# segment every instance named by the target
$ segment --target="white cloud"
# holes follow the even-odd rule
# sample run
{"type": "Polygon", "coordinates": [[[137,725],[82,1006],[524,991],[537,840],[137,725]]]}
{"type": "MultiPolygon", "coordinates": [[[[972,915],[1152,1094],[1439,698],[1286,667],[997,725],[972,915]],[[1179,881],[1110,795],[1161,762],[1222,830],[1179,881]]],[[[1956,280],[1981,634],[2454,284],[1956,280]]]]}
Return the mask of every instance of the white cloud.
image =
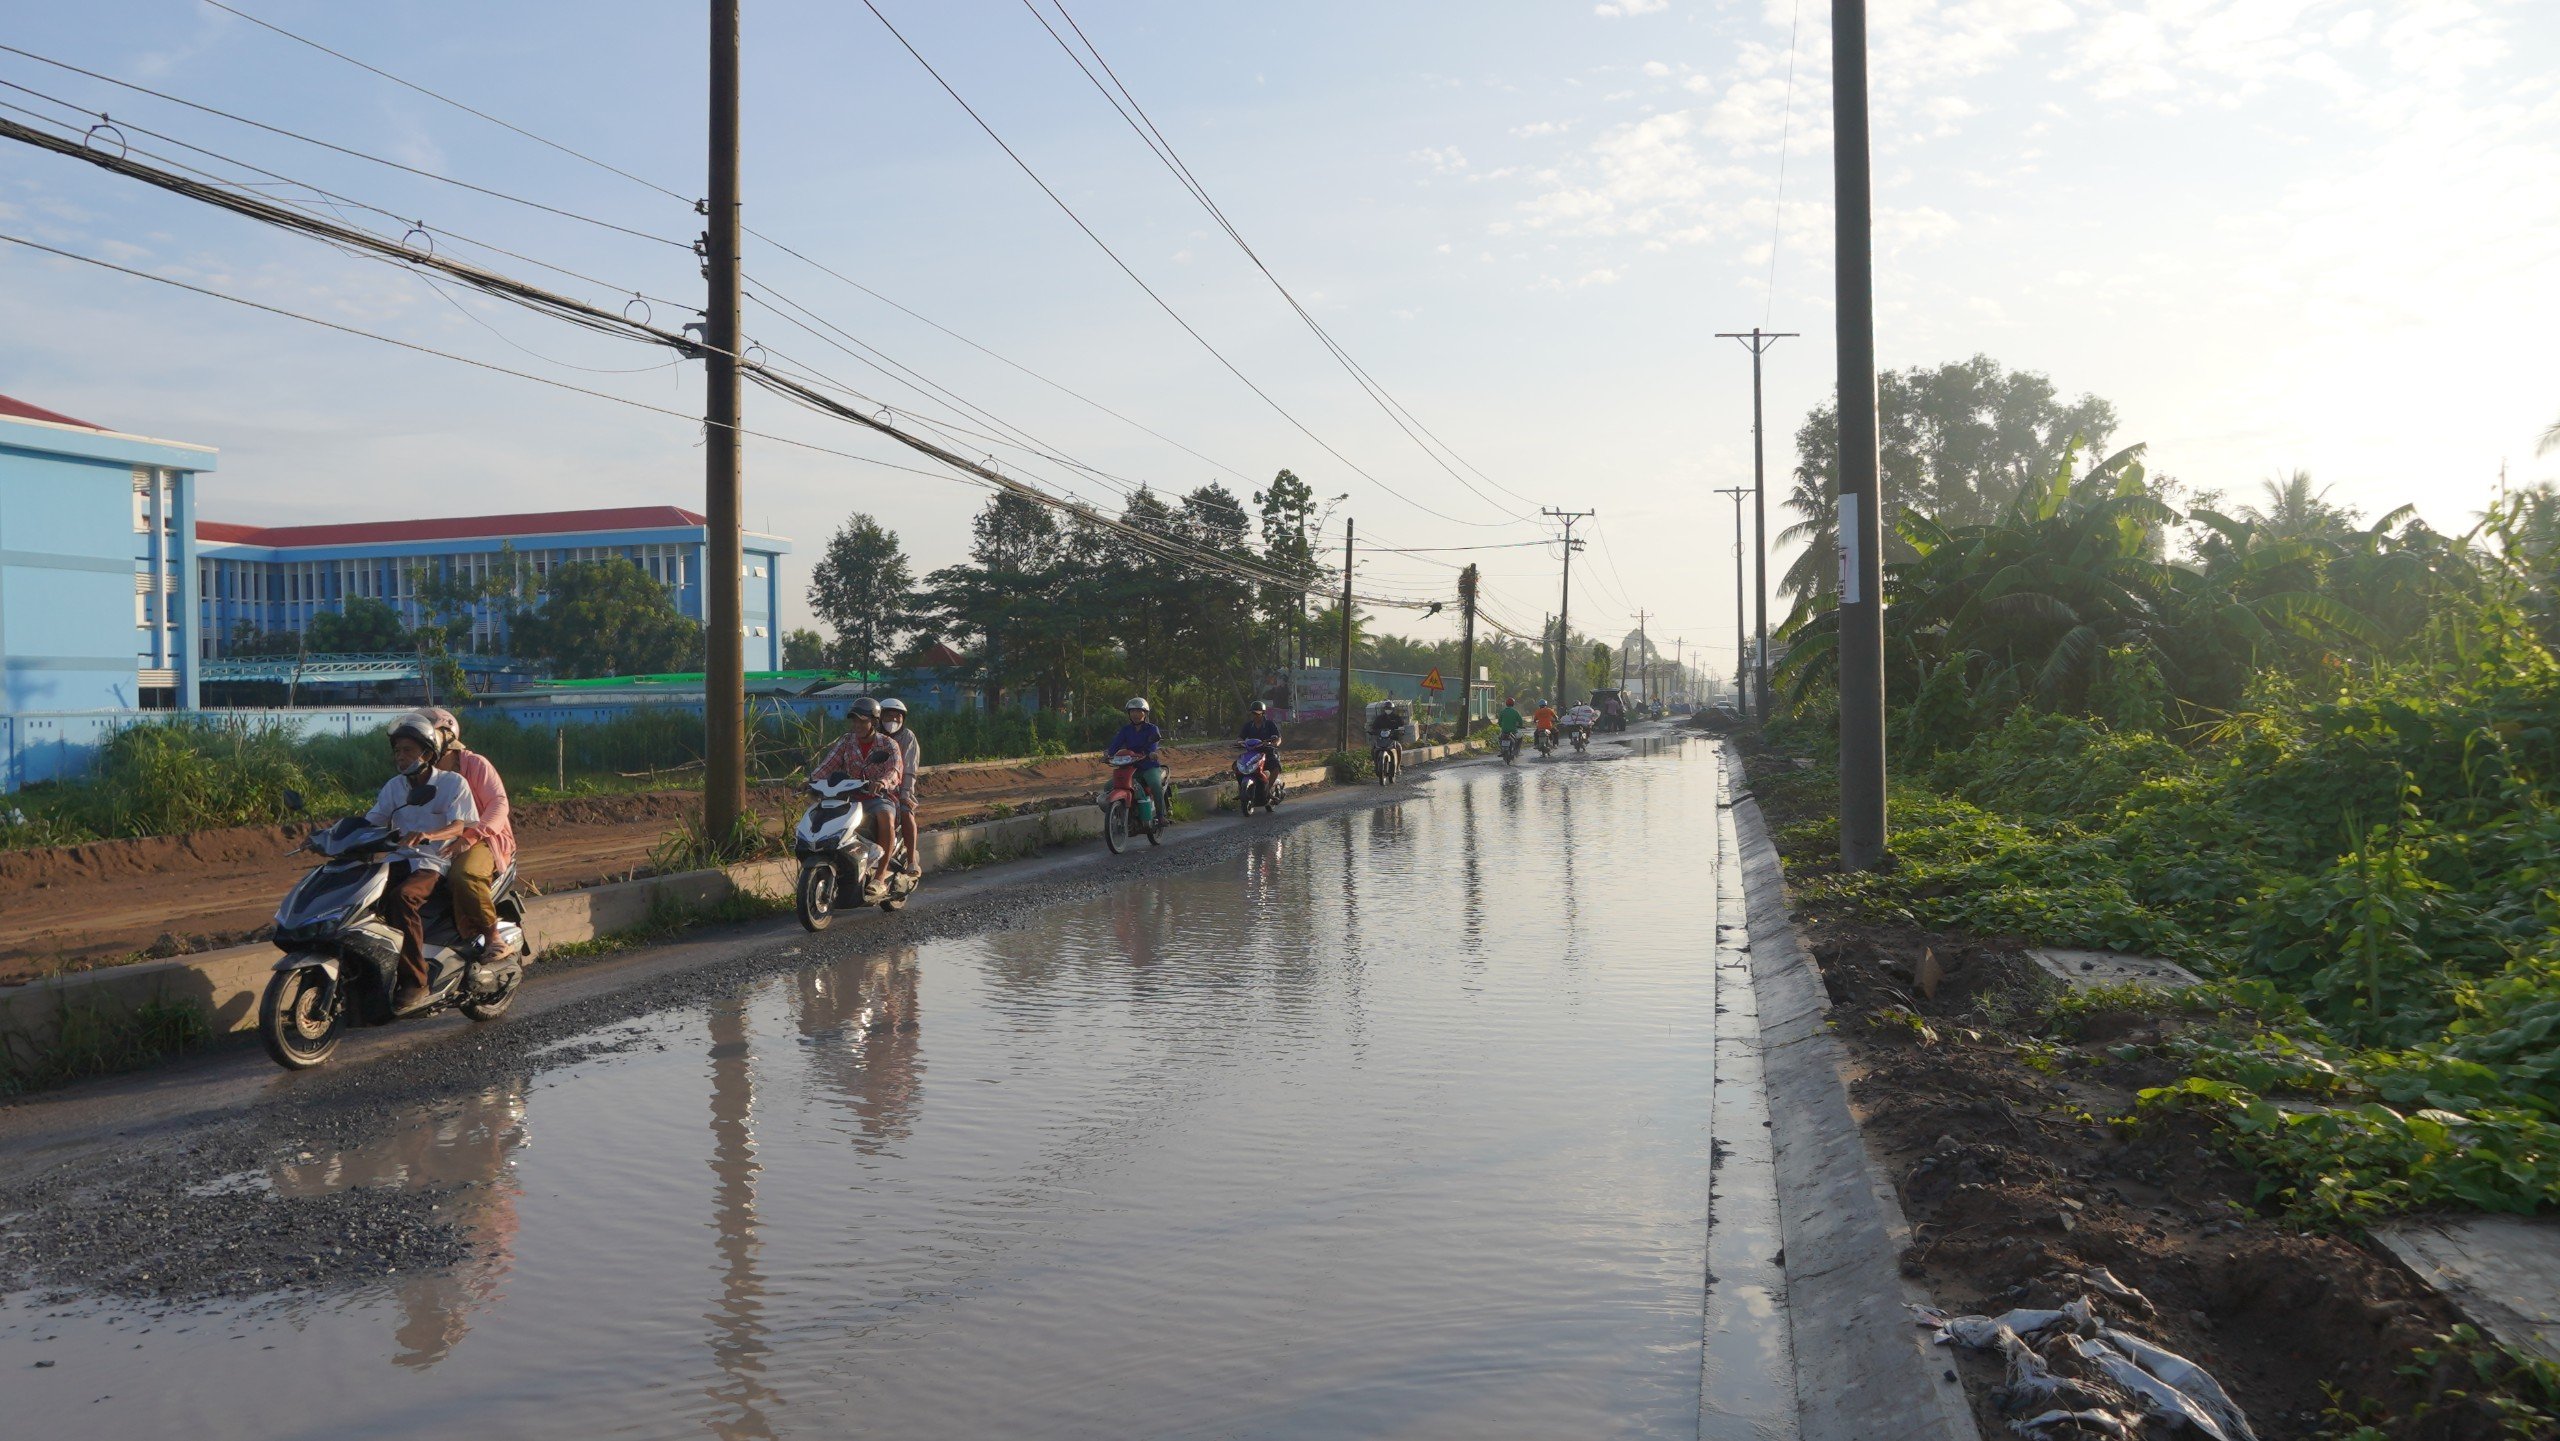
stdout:
{"type": "Polygon", "coordinates": [[[1427,147],[1413,152],[1411,158],[1431,167],[1435,174],[1446,175],[1456,174],[1467,169],[1469,161],[1455,145],[1444,147],[1427,147]]]}
{"type": "Polygon", "coordinates": [[[1595,15],[1606,18],[1621,18],[1661,12],[1669,8],[1669,0],[1603,0],[1593,8],[1595,15]]]}
{"type": "Polygon", "coordinates": [[[1671,67],[1666,63],[1659,61],[1647,61],[1641,67],[1642,73],[1649,77],[1660,78],[1669,76],[1672,72],[1671,67]]]}

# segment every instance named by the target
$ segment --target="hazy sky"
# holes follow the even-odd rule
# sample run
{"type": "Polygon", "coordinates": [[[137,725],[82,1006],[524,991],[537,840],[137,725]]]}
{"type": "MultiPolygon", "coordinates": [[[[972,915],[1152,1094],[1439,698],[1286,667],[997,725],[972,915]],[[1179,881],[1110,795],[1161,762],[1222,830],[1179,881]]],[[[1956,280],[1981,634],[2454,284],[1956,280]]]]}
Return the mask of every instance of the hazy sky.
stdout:
{"type": "MultiPolygon", "coordinates": [[[[1158,439],[751,239],[747,273],[905,366],[1088,465],[1175,492],[1218,478],[1241,495],[1288,465],[1384,544],[1435,547],[1533,540],[1538,504],[1599,511],[1574,584],[1577,625],[1613,635],[1639,606],[1722,665],[1733,636],[1730,507],[1711,490],[1750,478],[1748,358],[1715,330],[1803,330],[1768,358],[1772,484],[1792,465],[1792,430],[1832,384],[1827,4],[1778,0],[1501,0],[1213,5],[1068,0],[1069,10],[1243,235],[1355,359],[1491,482],[1464,488],[1366,398],[1017,0],[879,0],[882,10],[1105,241],[1247,375],[1373,482],[1274,412],[1169,319],[1022,174],[860,4],[744,0],[748,222],[899,303],[1178,442],[1158,439]]],[[[2560,411],[2560,10],[2543,0],[1875,0],[1879,352],[1894,368],[1985,354],[2112,400],[2159,470],[2235,497],[2297,466],[2371,514],[2411,501],[2442,525],[2465,525],[2499,482],[2560,476],[2532,445],[2560,411]]],[[[0,391],[114,427],[219,446],[205,512],[260,523],[700,500],[698,427],[0,246],[0,391]]],[[[661,238],[645,241],[345,157],[0,52],[4,80],[603,282],[601,286],[484,252],[454,251],[584,296],[699,296],[687,206],[190,0],[0,1],[9,45],[661,238]]],[[[697,368],[458,293],[50,155],[0,146],[0,231],[688,413],[699,411],[697,368]]],[[[239,7],[691,197],[702,190],[703,7],[641,0],[367,7],[246,0],[239,7]]],[[[956,558],[983,491],[753,440],[747,515],[813,554],[845,511],[869,510],[902,534],[921,571],[956,558]]],[[[753,337],[881,403],[947,418],[942,402],[751,306],[753,337]]],[[[1483,551],[1489,603],[1529,627],[1556,597],[1549,550],[1483,551]]],[[[896,448],[749,392],[751,426],[889,460],[896,448]]],[[[1464,554],[1366,563],[1364,588],[1441,596],[1464,554]]],[[[1116,501],[1106,485],[1000,450],[1008,470],[1116,501]]],[[[134,145],[223,171],[223,165],[134,133],[134,145]]],[[[0,100],[66,119],[50,102],[2,89],[0,100]]]]}

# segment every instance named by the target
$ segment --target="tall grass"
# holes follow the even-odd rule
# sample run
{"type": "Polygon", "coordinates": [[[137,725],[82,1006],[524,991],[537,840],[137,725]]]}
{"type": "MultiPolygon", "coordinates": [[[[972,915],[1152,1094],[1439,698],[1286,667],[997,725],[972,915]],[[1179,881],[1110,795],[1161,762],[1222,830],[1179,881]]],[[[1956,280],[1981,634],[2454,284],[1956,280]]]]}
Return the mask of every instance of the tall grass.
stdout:
{"type": "MultiPolygon", "coordinates": [[[[130,726],[109,738],[88,778],[32,786],[0,805],[0,850],[288,821],[284,792],[299,791],[312,815],[344,814],[368,805],[390,772],[382,732],[297,738],[274,726],[194,717],[130,726]]],[[[512,794],[525,801],[570,794],[688,785],[698,779],[702,763],[702,719],[685,711],[642,707],[600,723],[553,728],[496,716],[466,719],[466,740],[507,776],[512,794]]],[[[928,765],[1098,750],[1121,723],[1111,714],[1068,720],[1057,715],[1007,712],[918,712],[914,719],[928,765]]],[[[785,710],[761,715],[749,733],[749,774],[754,780],[792,777],[841,732],[841,722],[785,710]]]]}

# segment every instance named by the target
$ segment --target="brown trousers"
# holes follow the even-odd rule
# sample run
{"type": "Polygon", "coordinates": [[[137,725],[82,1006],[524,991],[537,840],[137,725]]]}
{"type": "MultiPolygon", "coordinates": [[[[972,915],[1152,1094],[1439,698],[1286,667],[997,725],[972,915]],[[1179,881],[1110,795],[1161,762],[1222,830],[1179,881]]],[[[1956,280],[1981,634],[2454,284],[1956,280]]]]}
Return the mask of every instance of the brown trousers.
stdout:
{"type": "Polygon", "coordinates": [[[494,931],[497,921],[492,895],[496,869],[493,850],[484,842],[474,844],[453,858],[446,882],[458,933],[468,941],[482,937],[494,931]]]}
{"type": "Polygon", "coordinates": [[[401,965],[405,984],[422,989],[427,986],[429,977],[423,954],[424,943],[422,909],[444,878],[435,870],[403,864],[396,870],[385,904],[394,923],[402,932],[401,965]]]}

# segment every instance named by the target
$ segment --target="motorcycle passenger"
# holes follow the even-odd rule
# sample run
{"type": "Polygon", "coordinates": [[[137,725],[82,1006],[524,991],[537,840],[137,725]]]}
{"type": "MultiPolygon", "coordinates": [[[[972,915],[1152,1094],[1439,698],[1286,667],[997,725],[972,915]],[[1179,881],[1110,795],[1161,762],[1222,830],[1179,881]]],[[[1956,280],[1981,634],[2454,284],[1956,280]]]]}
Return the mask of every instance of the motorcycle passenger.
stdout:
{"type": "Polygon", "coordinates": [[[1257,699],[1251,704],[1249,716],[1239,735],[1239,741],[1261,741],[1266,744],[1258,754],[1258,763],[1266,778],[1276,778],[1279,752],[1282,740],[1280,728],[1266,701],[1257,699]]]}
{"type": "Polygon", "coordinates": [[[1598,721],[1599,713],[1589,703],[1578,703],[1562,717],[1562,723],[1567,729],[1581,732],[1583,740],[1587,742],[1598,721]]]}
{"type": "Polygon", "coordinates": [[[510,802],[502,779],[491,761],[463,746],[459,720],[451,711],[436,706],[418,712],[432,723],[440,746],[435,765],[463,777],[479,819],[456,840],[446,881],[448,897],[460,934],[479,938],[481,959],[496,964],[517,949],[500,934],[492,890],[495,880],[512,865],[515,851],[510,802]]]}
{"type": "Polygon", "coordinates": [[[897,797],[903,778],[903,750],[878,728],[880,705],[869,696],[859,696],[847,708],[848,731],[809,768],[812,779],[831,781],[848,779],[875,783],[874,792],[857,799],[863,815],[862,827],[886,857],[895,855],[899,830],[896,825],[897,797]]]}
{"type": "Polygon", "coordinates": [[[1557,723],[1557,715],[1552,705],[1541,698],[1536,704],[1532,720],[1539,741],[1543,744],[1552,744],[1553,736],[1557,723]]]}
{"type": "Polygon", "coordinates": [[[918,829],[917,789],[920,767],[920,742],[908,722],[908,708],[902,700],[891,698],[880,702],[882,730],[901,748],[904,769],[898,800],[897,828],[905,849],[904,870],[911,875],[921,875],[918,829]]]}
{"type": "Polygon", "coordinates": [[[1161,755],[1162,731],[1151,721],[1151,707],[1145,697],[1131,697],[1126,706],[1127,722],[1105,748],[1106,755],[1126,752],[1140,758],[1135,773],[1136,780],[1147,789],[1158,816],[1167,815],[1166,772],[1161,755]]]}
{"type": "Polygon", "coordinates": [[[424,948],[423,907],[443,881],[450,862],[451,843],[468,832],[480,818],[467,783],[453,771],[437,770],[433,761],[441,745],[432,721],[413,713],[394,723],[388,736],[396,771],[383,787],[365,819],[395,832],[392,878],[384,899],[385,912],[401,932],[401,978],[393,999],[393,1014],[404,1017],[425,1010],[431,998],[424,948]]]}

